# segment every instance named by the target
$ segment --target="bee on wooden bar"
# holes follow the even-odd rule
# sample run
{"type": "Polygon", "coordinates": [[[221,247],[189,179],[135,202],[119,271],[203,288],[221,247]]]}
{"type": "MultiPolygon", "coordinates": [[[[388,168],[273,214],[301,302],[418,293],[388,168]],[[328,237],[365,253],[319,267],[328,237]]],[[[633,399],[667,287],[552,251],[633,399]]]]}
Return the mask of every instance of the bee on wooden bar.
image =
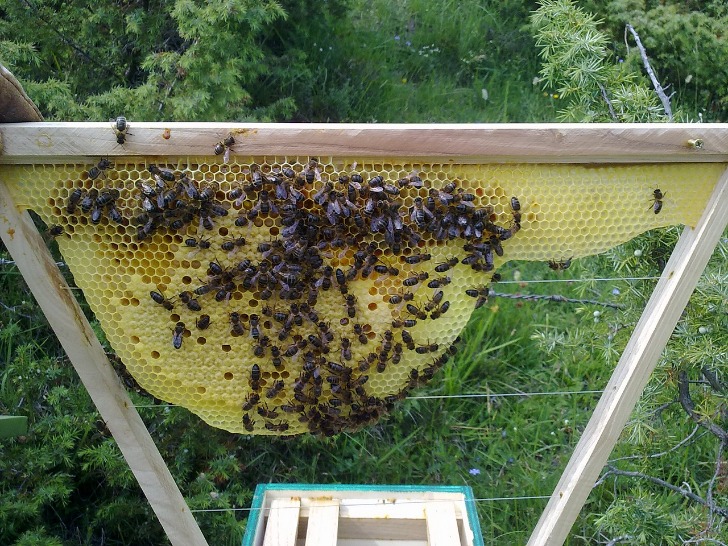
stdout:
{"type": "Polygon", "coordinates": [[[235,144],[235,140],[232,135],[228,135],[226,138],[214,145],[214,150],[215,155],[220,155],[224,153],[223,162],[228,164],[231,147],[235,144]]]}
{"type": "Polygon", "coordinates": [[[126,118],[123,116],[118,116],[115,121],[113,128],[117,143],[122,146],[125,143],[127,135],[131,135],[128,131],[129,125],[126,118]]]}

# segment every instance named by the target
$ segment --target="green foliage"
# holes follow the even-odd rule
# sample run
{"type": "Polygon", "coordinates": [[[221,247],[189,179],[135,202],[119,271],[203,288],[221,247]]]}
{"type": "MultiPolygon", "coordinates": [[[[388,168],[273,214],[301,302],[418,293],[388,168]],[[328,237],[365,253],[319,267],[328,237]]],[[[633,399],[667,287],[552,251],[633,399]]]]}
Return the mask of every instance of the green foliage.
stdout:
{"type": "Polygon", "coordinates": [[[680,105],[690,119],[708,121],[725,121],[728,116],[728,67],[724,61],[728,56],[728,43],[725,38],[728,31],[728,7],[722,0],[702,2],[690,2],[671,0],[660,2],[641,0],[615,0],[608,2],[586,2],[588,9],[604,18],[606,31],[611,39],[610,48],[628,63],[640,69],[642,62],[632,39],[628,39],[629,52],[624,37],[625,24],[630,23],[637,30],[647,51],[652,65],[663,87],[668,87],[668,94],[674,93],[672,100],[680,105]]]}
{"type": "Polygon", "coordinates": [[[543,64],[540,74],[546,88],[555,89],[560,98],[567,100],[567,106],[558,112],[558,120],[573,122],[604,122],[611,121],[634,122],[653,122],[666,120],[663,109],[656,94],[647,87],[647,83],[640,80],[637,72],[620,65],[608,52],[609,38],[599,27],[603,22],[574,4],[573,0],[541,0],[541,6],[531,17],[543,64]]]}
{"type": "MultiPolygon", "coordinates": [[[[615,0],[608,2],[531,1],[331,1],[199,0],[60,3],[36,0],[0,6],[0,60],[12,69],[48,118],[105,120],[124,112],[130,119],[425,122],[436,121],[614,121],[638,121],[663,121],[664,114],[634,45],[624,46],[624,24],[629,21],[639,32],[658,77],[669,89],[677,116],[719,121],[726,114],[726,7],[723,1],[615,0]],[[535,83],[541,52],[540,80],[548,94],[535,83]]],[[[654,286],[653,278],[663,269],[680,231],[671,229],[649,233],[602,256],[577,261],[565,272],[551,272],[544,264],[510,263],[498,291],[552,294],[618,304],[624,308],[490,299],[463,332],[458,353],[435,378],[378,426],[328,439],[304,437],[287,440],[229,434],[206,426],[182,408],[169,407],[138,391],[126,375],[131,396],[192,510],[221,509],[194,514],[210,544],[239,544],[255,484],[259,482],[469,484],[479,499],[549,496],[599,396],[588,391],[603,389],[654,286]],[[516,283],[520,280],[574,281],[556,284],[516,283]]],[[[165,544],[164,533],[16,268],[0,264],[0,412],[29,416],[29,435],[0,442],[0,543],[18,545],[165,544]]],[[[728,240],[722,239],[609,463],[615,468],[661,479],[723,506],[728,504],[724,457],[715,438],[684,411],[678,397],[679,376],[686,373],[695,414],[704,423],[725,426],[725,379],[728,339],[728,240]]],[[[725,540],[726,525],[704,507],[649,479],[612,474],[603,478],[577,522],[571,544],[609,543],[664,544],[725,540]]],[[[487,544],[525,543],[545,504],[544,498],[479,501],[478,510],[487,544]]],[[[104,336],[84,305],[99,338],[104,336]]]]}

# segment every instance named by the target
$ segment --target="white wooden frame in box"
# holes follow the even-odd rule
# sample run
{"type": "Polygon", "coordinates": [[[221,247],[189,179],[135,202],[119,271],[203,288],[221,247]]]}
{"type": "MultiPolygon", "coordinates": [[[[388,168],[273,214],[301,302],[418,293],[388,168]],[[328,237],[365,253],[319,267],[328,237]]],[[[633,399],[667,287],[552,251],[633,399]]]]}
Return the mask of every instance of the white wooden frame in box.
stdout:
{"type": "MultiPolygon", "coordinates": [[[[233,130],[236,136],[235,152],[247,156],[313,156],[382,157],[484,163],[492,162],[591,163],[660,163],[711,162],[728,163],[728,126],[720,124],[604,124],[600,125],[548,124],[499,125],[230,124],[218,123],[138,123],[130,120],[130,134],[123,145],[118,144],[110,123],[25,123],[0,125],[0,235],[48,319],[173,544],[191,546],[207,544],[158,450],[126,393],[27,213],[20,213],[2,179],[2,164],[95,163],[101,157],[212,155],[213,146],[233,130]]],[[[530,545],[562,545],[641,393],[728,221],[728,169],[720,178],[697,226],[686,227],[564,472],[531,537],[530,545]]]]}

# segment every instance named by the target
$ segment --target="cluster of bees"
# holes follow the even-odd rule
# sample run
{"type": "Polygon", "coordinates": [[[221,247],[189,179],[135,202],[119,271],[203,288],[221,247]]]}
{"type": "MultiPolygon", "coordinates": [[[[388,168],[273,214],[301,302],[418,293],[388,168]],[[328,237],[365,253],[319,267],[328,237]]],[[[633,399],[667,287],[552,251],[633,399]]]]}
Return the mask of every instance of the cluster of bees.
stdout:
{"type": "MultiPolygon", "coordinates": [[[[366,179],[359,173],[341,174],[336,181],[323,182],[318,162],[313,158],[298,173],[289,167],[268,173],[255,166],[224,195],[213,184],[199,183],[189,174],[149,164],[148,179],[135,181],[137,210],[116,209],[117,190],[73,190],[68,198],[66,213],[90,212],[94,224],[99,211],[107,211],[108,221],[135,226],[138,245],[166,232],[180,236],[184,246],[195,252],[226,252],[227,260],[211,259],[200,283],[171,296],[157,290],[150,291],[151,302],[173,315],[178,305],[195,315],[194,323],[177,320],[171,330],[171,348],[181,350],[192,330],[204,331],[212,325],[208,305],[230,305],[226,324],[214,326],[228,330],[231,337],[250,337],[251,364],[247,381],[249,389],[241,404],[243,428],[253,433],[259,424],[271,432],[285,433],[293,420],[304,424],[310,432],[328,435],[374,423],[411,390],[431,378],[452,350],[433,342],[417,343],[410,330],[423,320],[437,320],[451,308],[444,289],[451,281],[452,270],[464,264],[483,273],[493,270],[493,254],[503,255],[502,243],[520,230],[520,205],[515,197],[511,201],[513,221],[509,227],[497,226],[492,208],[474,206],[475,197],[451,181],[436,189],[425,189],[422,179],[414,174],[392,183],[379,174],[366,179]],[[387,277],[400,288],[388,301],[397,307],[390,324],[380,325],[378,337],[351,289],[358,280],[387,277]],[[366,388],[370,377],[399,364],[406,350],[430,358],[408,372],[407,384],[392,395],[376,397],[366,388]],[[451,257],[424,270],[433,256],[420,250],[424,238],[442,240],[460,240],[468,253],[465,259],[451,257]],[[280,229],[277,237],[255,244],[242,234],[260,218],[275,218],[280,229]],[[332,294],[341,301],[342,316],[335,326],[319,315],[316,306],[321,292],[332,294]],[[215,230],[217,219],[237,213],[233,223],[242,232],[220,241],[215,230]],[[262,303],[258,314],[233,309],[236,293],[247,293],[262,303]],[[399,193],[412,190],[425,194],[405,208],[399,193]],[[270,378],[270,371],[291,371],[288,380],[270,378]],[[431,294],[418,306],[414,294],[431,294]]],[[[112,165],[106,159],[88,171],[88,179],[101,178],[112,165]]],[[[467,291],[478,307],[487,301],[487,287],[467,291]]],[[[225,154],[235,142],[231,136],[215,146],[215,155],[225,154]]]]}
{"type": "MultiPolygon", "coordinates": [[[[249,338],[250,356],[246,392],[241,394],[242,426],[251,433],[262,428],[284,435],[295,421],[314,434],[331,435],[376,422],[412,389],[429,380],[452,352],[452,347],[417,341],[411,331],[421,321],[437,320],[451,309],[447,294],[454,268],[467,267],[486,275],[484,285],[465,290],[478,308],[488,301],[487,282],[499,280],[494,270],[494,256],[504,256],[503,244],[521,230],[521,205],[517,197],[511,197],[508,225],[496,225],[497,217],[491,205],[477,206],[478,199],[454,181],[445,181],[439,188],[427,187],[417,172],[393,182],[378,174],[353,172],[330,175],[324,181],[317,159],[310,159],[299,171],[286,167],[266,171],[253,164],[224,194],[216,184],[199,181],[191,174],[149,164],[147,180],[135,181],[137,209],[116,207],[119,189],[74,189],[67,198],[66,213],[88,214],[93,225],[105,218],[118,225],[134,225],[140,246],[160,234],[172,234],[193,252],[208,252],[207,271],[199,283],[169,297],[161,290],[150,291],[150,300],[173,315],[177,305],[196,315],[193,321],[176,320],[171,331],[171,347],[180,350],[192,331],[204,331],[211,327],[227,330],[232,338],[249,338]],[[387,299],[393,308],[391,324],[370,324],[356,295],[357,281],[386,277],[398,290],[387,299]],[[407,382],[395,393],[379,397],[367,388],[371,378],[400,363],[406,350],[418,354],[418,365],[406,374],[407,382]],[[436,263],[424,247],[424,240],[456,241],[463,252],[436,263]],[[332,327],[331,316],[319,316],[317,305],[322,291],[340,301],[341,315],[332,327]],[[278,230],[269,241],[249,236],[262,219],[272,219],[278,230]],[[232,308],[242,292],[262,303],[257,313],[232,308]],[[226,216],[238,214],[224,223],[241,231],[219,241],[217,225],[226,216]],[[211,319],[209,305],[228,305],[225,325],[211,319]],[[416,196],[406,207],[403,195],[416,196]],[[215,255],[223,251],[227,259],[215,255]]],[[[227,162],[235,141],[232,134],[215,145],[213,152],[227,162]]],[[[90,181],[105,177],[111,163],[104,159],[87,171],[90,181]]],[[[129,129],[123,117],[114,126],[117,142],[123,144],[129,129]]],[[[549,262],[551,269],[567,269],[572,259],[549,262]]],[[[654,213],[661,212],[662,192],[654,190],[654,213]]]]}

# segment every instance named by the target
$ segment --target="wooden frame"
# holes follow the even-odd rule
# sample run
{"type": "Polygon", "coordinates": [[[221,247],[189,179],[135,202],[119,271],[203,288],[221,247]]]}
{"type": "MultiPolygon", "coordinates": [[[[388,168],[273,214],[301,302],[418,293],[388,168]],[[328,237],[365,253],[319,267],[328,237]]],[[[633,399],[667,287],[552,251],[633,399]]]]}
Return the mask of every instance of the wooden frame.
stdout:
{"type": "Polygon", "coordinates": [[[484,546],[471,487],[464,486],[347,485],[259,484],[254,495],[251,512],[242,546],[321,546],[325,544],[338,544],[342,546],[455,546],[484,546]]]}
{"type": "MultiPolygon", "coordinates": [[[[234,152],[242,155],[289,156],[403,157],[465,162],[578,163],[605,163],[728,162],[728,126],[716,124],[605,124],[601,125],[545,124],[501,125],[333,125],[185,123],[140,123],[129,121],[129,135],[123,145],[118,144],[111,123],[25,123],[0,125],[0,164],[94,162],[101,156],[162,156],[211,155],[214,145],[231,133],[236,137],[234,152]]],[[[562,544],[637,400],[728,221],[728,173],[723,174],[697,226],[685,230],[570,461],[528,544],[562,544]]],[[[153,442],[56,267],[27,213],[20,213],[3,183],[0,167],[0,234],[107,424],[173,544],[200,545],[207,544],[153,442]]]]}

